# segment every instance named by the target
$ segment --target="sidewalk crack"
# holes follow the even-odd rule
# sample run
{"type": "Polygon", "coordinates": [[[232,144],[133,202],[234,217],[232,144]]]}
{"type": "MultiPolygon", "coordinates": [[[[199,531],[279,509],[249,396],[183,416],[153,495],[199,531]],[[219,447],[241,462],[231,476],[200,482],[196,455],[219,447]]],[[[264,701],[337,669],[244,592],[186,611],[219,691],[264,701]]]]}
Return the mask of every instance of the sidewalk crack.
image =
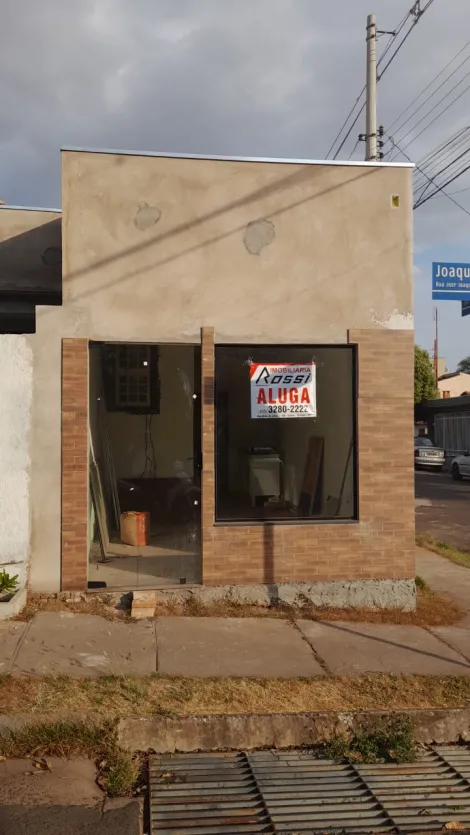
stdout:
{"type": "Polygon", "coordinates": [[[27,622],[26,628],[23,633],[23,634],[20,638],[11,659],[9,667],[10,667],[8,673],[12,674],[20,651],[23,645],[29,631],[34,618],[27,622]]]}
{"type": "Polygon", "coordinates": [[[155,672],[158,673],[159,669],[159,657],[158,642],[158,638],[157,625],[158,619],[155,619],[153,624],[155,640],[155,672]]]}
{"type": "Polygon", "coordinates": [[[289,619],[289,621],[300,635],[302,639],[306,642],[313,655],[315,660],[326,675],[331,676],[332,674],[331,670],[328,667],[326,662],[323,658],[318,652],[315,648],[312,643],[304,634],[294,619],[289,619]]]}

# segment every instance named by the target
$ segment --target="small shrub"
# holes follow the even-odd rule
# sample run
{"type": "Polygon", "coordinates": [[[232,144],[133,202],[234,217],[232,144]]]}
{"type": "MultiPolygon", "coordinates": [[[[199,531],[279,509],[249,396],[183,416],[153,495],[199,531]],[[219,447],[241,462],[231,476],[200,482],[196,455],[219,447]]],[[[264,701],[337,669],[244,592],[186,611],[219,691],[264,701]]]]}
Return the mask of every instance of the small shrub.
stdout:
{"type": "Polygon", "coordinates": [[[18,586],[19,584],[18,575],[11,576],[4,568],[0,572],[0,595],[7,594],[13,594],[18,586]]]}
{"type": "Polygon", "coordinates": [[[327,749],[327,754],[331,759],[351,762],[374,763],[385,762],[408,763],[416,760],[416,752],[413,737],[413,730],[411,720],[406,718],[393,720],[390,724],[383,729],[368,733],[358,730],[350,736],[338,735],[333,739],[327,749]]]}
{"type": "Polygon", "coordinates": [[[415,579],[416,588],[421,591],[425,591],[429,589],[426,583],[421,576],[417,575],[415,579]]]}

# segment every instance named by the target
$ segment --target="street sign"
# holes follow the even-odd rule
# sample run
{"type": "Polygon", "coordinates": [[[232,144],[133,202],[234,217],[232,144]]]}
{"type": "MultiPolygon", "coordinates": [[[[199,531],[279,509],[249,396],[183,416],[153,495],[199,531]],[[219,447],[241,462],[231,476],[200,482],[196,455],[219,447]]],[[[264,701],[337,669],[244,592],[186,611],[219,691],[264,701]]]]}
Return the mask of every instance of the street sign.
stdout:
{"type": "Polygon", "coordinates": [[[432,267],[432,299],[437,300],[470,301],[470,263],[453,263],[433,262],[432,267]]]}
{"type": "Polygon", "coordinates": [[[465,316],[470,315],[470,301],[462,301],[462,317],[465,316]]]}

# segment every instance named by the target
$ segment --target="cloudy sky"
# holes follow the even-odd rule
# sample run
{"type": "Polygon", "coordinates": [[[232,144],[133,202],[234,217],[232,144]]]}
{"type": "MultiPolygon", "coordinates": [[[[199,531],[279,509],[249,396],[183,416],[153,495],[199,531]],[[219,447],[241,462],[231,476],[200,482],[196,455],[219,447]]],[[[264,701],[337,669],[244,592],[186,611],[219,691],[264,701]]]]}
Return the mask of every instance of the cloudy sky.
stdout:
{"type": "MultiPolygon", "coordinates": [[[[375,12],[379,28],[393,30],[410,9],[411,0],[134,0],[20,0],[4,0],[2,7],[2,48],[0,52],[0,197],[13,205],[60,206],[60,146],[67,145],[195,153],[323,159],[365,80],[365,25],[368,12],[375,12]]],[[[434,0],[379,85],[379,121],[387,128],[457,52],[464,47],[469,36],[470,0],[434,0]]],[[[416,309],[417,339],[423,347],[432,348],[433,332],[430,280],[432,260],[470,260],[470,215],[441,195],[415,212],[416,309]]],[[[470,89],[439,119],[414,140],[422,125],[406,137],[407,153],[417,161],[460,128],[470,124],[470,89]]],[[[458,302],[440,302],[441,350],[451,368],[470,351],[470,316],[462,320],[458,302]]],[[[464,177],[452,189],[464,208],[470,211],[470,181],[464,177]]],[[[343,150],[347,159],[354,147],[357,128],[343,150]]],[[[454,78],[457,82],[470,68],[470,60],[454,78]]],[[[467,87],[464,82],[445,103],[467,87]]],[[[379,40],[379,54],[388,39],[379,40]]],[[[414,120],[427,112],[437,97],[414,120]]],[[[401,134],[414,125],[411,120],[401,134]]]]}

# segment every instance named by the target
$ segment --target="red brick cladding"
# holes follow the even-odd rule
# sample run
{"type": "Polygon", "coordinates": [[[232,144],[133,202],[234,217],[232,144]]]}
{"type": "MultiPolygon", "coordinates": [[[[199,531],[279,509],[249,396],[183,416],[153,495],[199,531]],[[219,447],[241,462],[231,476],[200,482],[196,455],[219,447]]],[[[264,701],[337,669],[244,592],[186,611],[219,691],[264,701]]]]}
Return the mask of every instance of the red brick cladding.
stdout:
{"type": "Polygon", "coordinates": [[[62,500],[61,553],[61,590],[85,590],[87,585],[88,541],[87,529],[88,509],[88,341],[84,339],[62,339],[62,412],[61,416],[62,436],[62,500]]]}
{"type": "Polygon", "coordinates": [[[203,328],[202,334],[203,418],[202,422],[203,474],[202,522],[203,526],[203,580],[204,584],[269,583],[379,578],[413,578],[415,573],[414,521],[413,426],[413,374],[414,336],[411,330],[350,330],[349,342],[358,344],[358,402],[359,522],[336,524],[300,524],[241,526],[214,525],[215,500],[214,485],[214,337],[212,328],[203,328]]]}

